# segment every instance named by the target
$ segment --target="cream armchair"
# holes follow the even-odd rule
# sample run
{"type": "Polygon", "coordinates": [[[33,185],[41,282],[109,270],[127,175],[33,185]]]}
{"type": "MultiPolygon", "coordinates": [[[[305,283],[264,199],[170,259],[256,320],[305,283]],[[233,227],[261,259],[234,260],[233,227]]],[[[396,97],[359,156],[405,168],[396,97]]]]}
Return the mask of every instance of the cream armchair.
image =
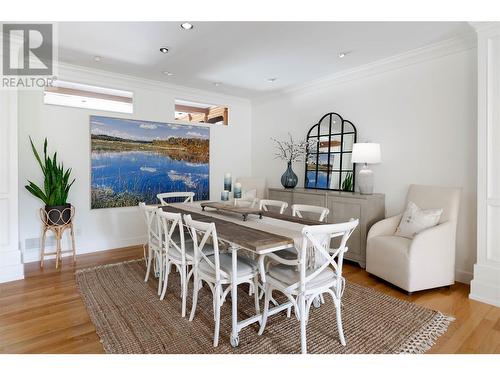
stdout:
{"type": "Polygon", "coordinates": [[[366,271],[383,279],[405,290],[410,294],[415,291],[455,284],[455,255],[456,231],[461,189],[418,185],[410,185],[407,200],[413,202],[422,209],[439,208],[444,209],[437,226],[421,231],[412,239],[394,235],[403,214],[387,218],[373,225],[369,231],[367,239],[366,260],[366,271]]]}
{"type": "Polygon", "coordinates": [[[240,201],[238,204],[242,206],[249,206],[256,207],[261,198],[262,199],[266,198],[266,191],[267,193],[266,185],[266,181],[264,178],[242,177],[238,177],[235,182],[241,183],[243,192],[247,192],[251,190],[256,190],[256,197],[251,201],[240,201]]]}

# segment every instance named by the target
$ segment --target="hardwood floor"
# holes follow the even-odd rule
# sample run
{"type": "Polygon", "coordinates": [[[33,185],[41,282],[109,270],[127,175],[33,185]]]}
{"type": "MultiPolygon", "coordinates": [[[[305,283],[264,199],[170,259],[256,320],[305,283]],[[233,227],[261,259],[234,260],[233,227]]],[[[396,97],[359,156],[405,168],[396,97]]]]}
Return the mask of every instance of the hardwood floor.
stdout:
{"type": "MultiPolygon", "coordinates": [[[[62,270],[55,270],[54,261],[47,261],[44,270],[40,269],[38,262],[25,265],[25,280],[0,284],[0,353],[103,353],[102,347],[75,285],[74,270],[101,264],[113,263],[142,257],[142,247],[132,247],[78,256],[75,267],[68,258],[64,260],[62,270]]],[[[444,288],[415,293],[410,297],[381,280],[368,275],[363,269],[351,264],[345,264],[344,272],[348,280],[370,287],[395,297],[405,299],[426,307],[439,310],[444,313],[456,317],[456,320],[430,351],[430,353],[500,353],[500,309],[492,306],[468,299],[469,286],[457,283],[449,289],[444,288]]]]}

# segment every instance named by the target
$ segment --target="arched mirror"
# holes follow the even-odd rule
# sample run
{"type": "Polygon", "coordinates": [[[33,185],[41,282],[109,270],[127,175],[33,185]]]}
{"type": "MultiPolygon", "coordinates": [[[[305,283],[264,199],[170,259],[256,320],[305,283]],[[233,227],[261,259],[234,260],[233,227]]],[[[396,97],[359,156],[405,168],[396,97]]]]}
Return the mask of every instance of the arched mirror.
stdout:
{"type": "Polygon", "coordinates": [[[349,121],[343,119],[339,114],[331,112],[324,115],[317,124],[310,129],[307,135],[307,140],[309,145],[307,149],[305,175],[305,188],[318,189],[323,189],[354,192],[355,172],[355,165],[351,160],[353,145],[356,141],[357,132],[355,126],[349,121]]]}

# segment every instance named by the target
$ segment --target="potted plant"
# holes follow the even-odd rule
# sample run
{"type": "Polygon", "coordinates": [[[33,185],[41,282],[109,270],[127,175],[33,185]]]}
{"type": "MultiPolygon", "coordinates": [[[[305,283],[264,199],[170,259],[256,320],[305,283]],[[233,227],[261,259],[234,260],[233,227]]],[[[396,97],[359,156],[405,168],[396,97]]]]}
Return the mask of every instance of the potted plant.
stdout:
{"type": "Polygon", "coordinates": [[[287,169],[281,177],[281,182],[284,188],[294,188],[298,182],[298,178],[292,168],[292,162],[300,162],[305,160],[307,149],[309,143],[305,141],[294,142],[292,135],[289,133],[289,140],[281,141],[274,138],[271,138],[275,143],[277,151],[275,155],[275,158],[287,161],[287,169]]]}
{"type": "Polygon", "coordinates": [[[29,180],[25,187],[31,194],[44,202],[47,215],[48,225],[61,225],[68,224],[71,220],[71,205],[67,201],[68,194],[71,187],[75,180],[70,181],[71,169],[64,169],[63,163],[57,164],[57,151],[53,154],[52,158],[47,155],[47,138],[45,138],[43,150],[44,158],[42,162],[42,160],[30,137],[31,148],[36,159],[42,170],[44,177],[44,182],[43,189],[38,186],[29,180]]]}

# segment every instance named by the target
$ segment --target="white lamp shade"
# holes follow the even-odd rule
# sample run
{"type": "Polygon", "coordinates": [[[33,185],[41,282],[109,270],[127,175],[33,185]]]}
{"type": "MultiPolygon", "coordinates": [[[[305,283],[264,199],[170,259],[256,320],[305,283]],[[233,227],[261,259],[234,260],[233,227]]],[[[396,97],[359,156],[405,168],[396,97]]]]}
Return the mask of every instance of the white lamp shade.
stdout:
{"type": "Polygon", "coordinates": [[[373,164],[381,162],[381,155],[380,144],[376,143],[353,143],[352,160],[353,163],[362,163],[373,164]]]}

